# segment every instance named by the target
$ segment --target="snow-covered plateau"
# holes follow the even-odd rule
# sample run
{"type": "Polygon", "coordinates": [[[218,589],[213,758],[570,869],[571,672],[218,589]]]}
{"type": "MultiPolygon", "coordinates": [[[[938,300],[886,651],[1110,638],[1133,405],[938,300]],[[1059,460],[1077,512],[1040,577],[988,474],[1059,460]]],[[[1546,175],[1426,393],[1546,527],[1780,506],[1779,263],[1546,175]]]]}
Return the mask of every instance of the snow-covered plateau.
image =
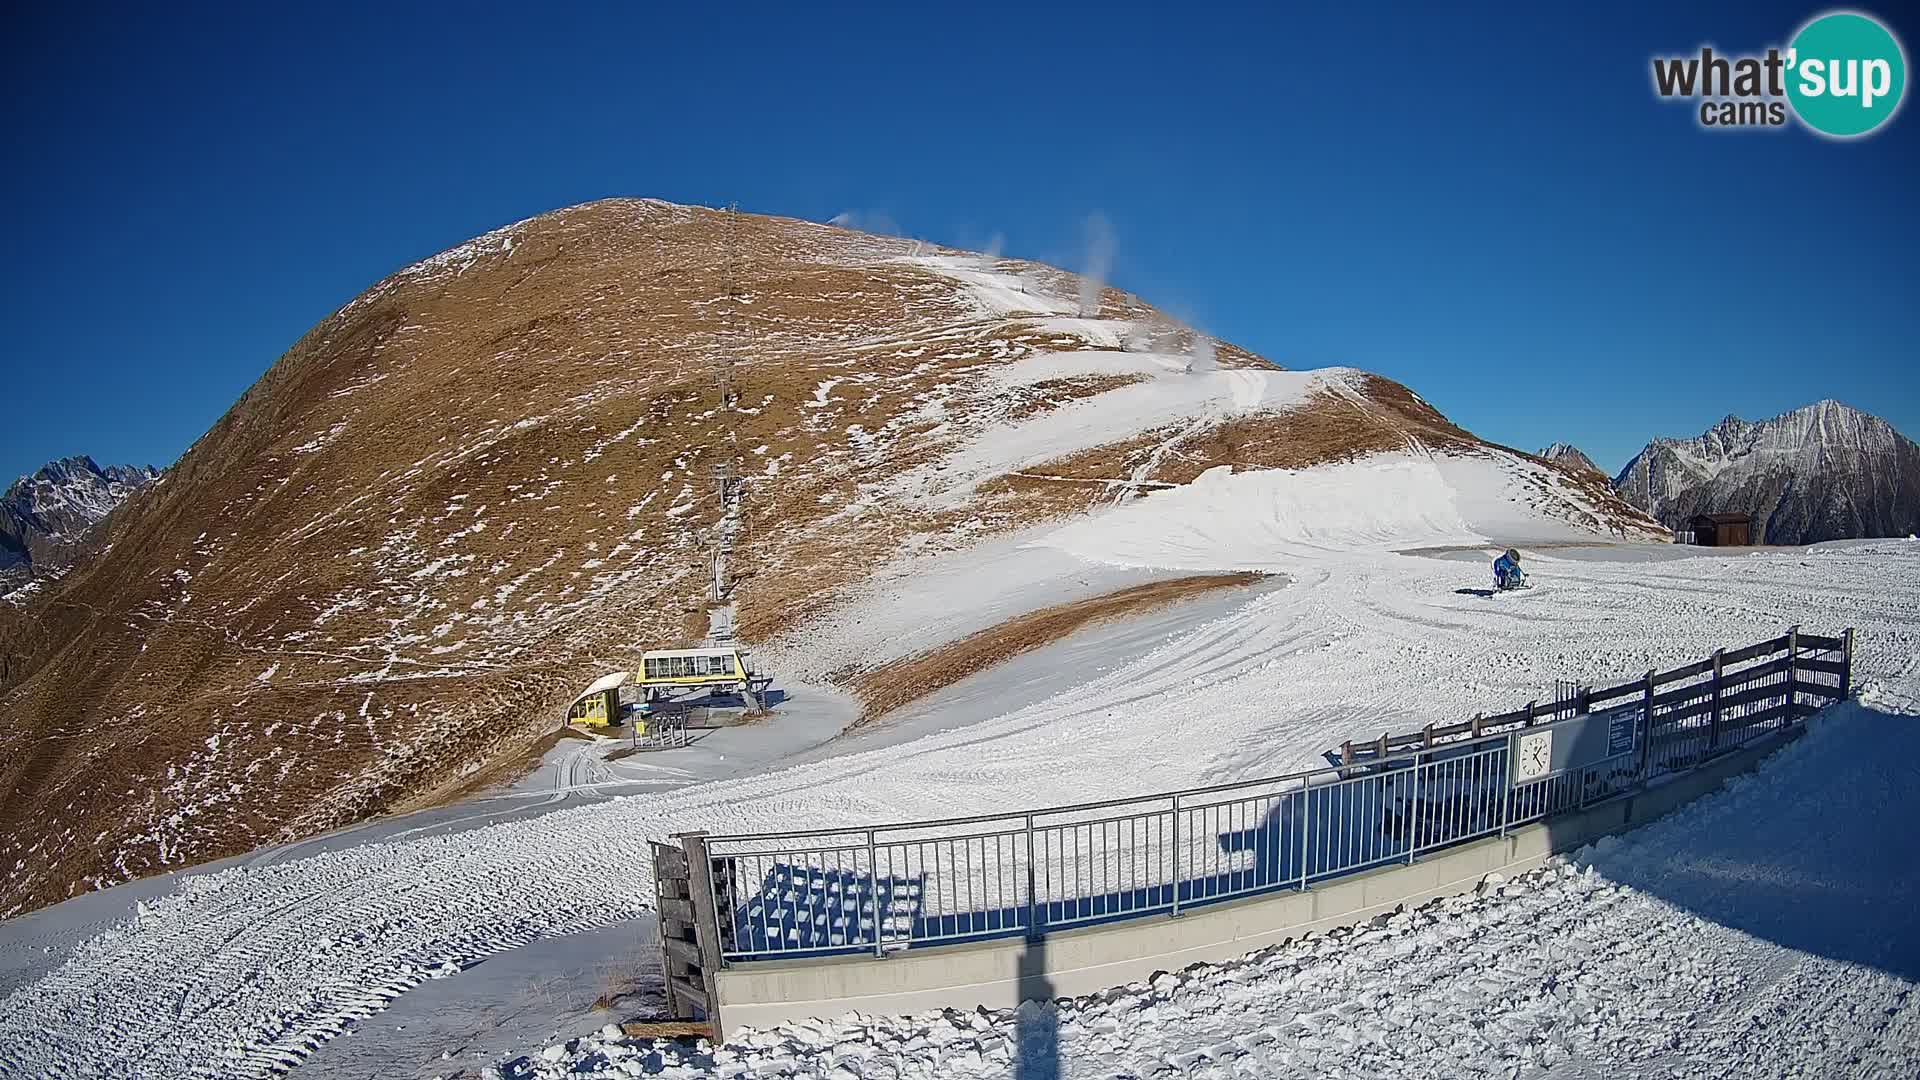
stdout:
{"type": "MultiPolygon", "coordinates": [[[[785,573],[811,614],[773,624],[755,657],[796,693],[767,723],[725,729],[690,748],[606,762],[591,744],[562,745],[546,762],[551,788],[487,796],[85,894],[0,923],[0,1078],[331,1076],[1106,1076],[1920,1076],[1915,812],[1920,809],[1920,540],[1841,543],[1741,554],[1623,542],[1655,532],[1599,483],[1469,437],[1407,392],[1345,369],[1285,373],[1193,343],[1157,346],[1135,317],[1098,319],[988,260],[902,253],[887,264],[930,314],[876,337],[841,296],[787,298],[841,322],[790,324],[791,365],[821,354],[822,325],[846,336],[831,366],[802,369],[804,426],[758,468],[799,494],[760,527],[759,583],[785,573]],[[650,951],[611,942],[653,910],[650,841],[690,829],[738,833],[967,815],[1150,793],[1297,771],[1344,741],[1511,708],[1570,678],[1608,685],[1798,626],[1824,634],[1857,628],[1856,700],[1831,711],[1759,773],[1664,823],[1471,896],[1082,1000],[995,1014],[847,1018],[738,1036],[728,1047],[658,1046],[591,1031],[626,1018],[621,1004],[579,1027],[608,986],[593,979],[489,1001],[543,958],[603,940],[644,988],[650,951]],[[855,664],[870,672],[1030,614],[1173,577],[1228,571],[1272,576],[1123,621],[1090,626],[971,675],[847,735],[858,705],[816,687],[855,664]],[[1532,590],[1488,596],[1488,555],[1523,548],[1532,590]],[[1089,383],[1046,408],[1011,408],[1017,390],[1089,383]],[[416,1003],[461,998],[467,1026],[424,1022],[416,1003]],[[820,604],[812,581],[834,560],[854,567],[820,604]],[[991,524],[976,496],[1013,478],[1039,486],[1003,489],[991,524]],[[884,393],[899,399],[884,416],[855,409],[884,393]],[[480,1040],[508,1028],[521,1046],[480,1040]]],[[[680,594],[634,592],[664,565],[704,596],[704,550],[662,524],[692,514],[712,410],[606,434],[568,421],[553,427],[596,440],[569,459],[511,439],[542,424],[505,390],[484,419],[431,414],[466,441],[428,446],[393,484],[519,445],[542,482],[497,506],[461,488],[406,487],[445,535],[382,527],[412,503],[355,509],[378,474],[327,473],[351,499],[304,507],[280,554],[339,527],[346,586],[298,628],[233,659],[235,711],[209,730],[193,825],[225,841],[296,766],[274,743],[251,694],[339,695],[328,739],[360,727],[382,751],[369,777],[406,759],[376,740],[375,694],[432,683],[435,724],[541,723],[541,715],[458,708],[478,674],[566,647],[570,670],[616,655],[680,594]],[[557,544],[531,567],[475,546],[519,529],[557,544]],[[562,531],[537,504],[567,483],[596,492],[562,531]],[[562,481],[616,444],[649,469],[562,481]],[[319,648],[337,614],[365,609],[354,638],[319,648]]],[[[178,550],[153,566],[153,619],[133,626],[143,655],[175,624],[223,629],[271,588],[304,589],[305,561],[259,583],[251,500],[291,477],[207,467],[200,479],[240,476],[232,501],[190,491],[222,519],[188,544],[169,516],[139,525],[178,550]]],[[[341,323],[421,284],[479,286],[541,235],[509,229],[397,275],[342,312],[341,323]]],[[[135,845],[160,844],[170,870],[188,810],[140,803],[131,786],[109,815],[47,811],[81,848],[156,807],[135,845]]],[[[330,414],[282,437],[285,458],[315,471],[367,440],[435,431],[413,416],[359,429],[330,414]]],[[[497,306],[492,286],[460,318],[393,329],[456,369],[469,354],[436,336],[497,306]]],[[[354,410],[401,398],[371,367],[335,392],[354,410]]],[[[22,842],[8,874],[29,876],[58,838],[22,842]]],[[[636,391],[609,383],[580,409],[638,408],[636,391]]],[[[580,216],[666,215],[660,206],[605,205],[580,216]]],[[[617,356],[669,355],[621,336],[617,356]]],[[[614,339],[589,341],[597,372],[614,339]]]]}
{"type": "MultiPolygon", "coordinates": [[[[1556,677],[1622,678],[1803,625],[1814,631],[1858,627],[1861,700],[1815,722],[1813,737],[1728,794],[1620,844],[1491,891],[1212,970],[1179,974],[1035,1017],[875,1018],[745,1036],[740,1046],[686,1055],[597,1038],[533,1048],[508,1072],[839,1076],[1008,1075],[1024,1029],[1056,1023],[1063,1074],[1432,1075],[1670,1075],[1913,1075],[1920,1062],[1911,995],[1920,937],[1906,917],[1919,895],[1910,821],[1920,797],[1914,713],[1920,713],[1920,542],[1849,543],[1731,558],[1659,548],[1546,548],[1528,560],[1537,588],[1492,600],[1471,594],[1485,566],[1298,533],[1272,477],[1250,477],[1245,492],[1221,478],[1104,512],[1107,529],[1070,526],[986,551],[979,571],[1041,558],[1092,573],[1101,564],[1284,568],[1290,580],[1106,664],[1085,656],[1077,685],[957,728],[800,764],[444,834],[350,845],[192,874],[76,934],[63,910],[100,911],[111,890],[0,925],[0,949],[14,985],[0,1006],[0,1076],[219,1076],[271,1074],[297,1065],[330,1039],[379,1024],[382,1008],[425,980],[454,977],[503,949],[644,914],[651,904],[647,840],[694,827],[726,832],[936,816],[1174,788],[1301,768],[1344,738],[1449,719],[1535,696],[1556,677]],[[1197,501],[1166,514],[1143,513],[1169,496],[1197,501]]],[[[1467,542],[1479,524],[1471,487],[1445,511],[1417,506],[1410,540],[1467,542]]],[[[968,587],[952,553],[924,569],[960,621],[994,590],[968,587]]],[[[911,620],[877,589],[869,611],[911,620]]],[[[422,1074],[444,1048],[420,1046],[422,1074]]]]}

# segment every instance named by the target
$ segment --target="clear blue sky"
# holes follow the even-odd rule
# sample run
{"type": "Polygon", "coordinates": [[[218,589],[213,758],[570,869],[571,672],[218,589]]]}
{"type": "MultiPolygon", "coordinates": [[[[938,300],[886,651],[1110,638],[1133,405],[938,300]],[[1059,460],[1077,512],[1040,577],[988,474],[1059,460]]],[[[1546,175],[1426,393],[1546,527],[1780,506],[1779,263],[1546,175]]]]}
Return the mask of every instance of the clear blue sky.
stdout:
{"type": "MultiPolygon", "coordinates": [[[[389,271],[503,223],[598,196],[645,195],[824,220],[847,210],[891,219],[904,234],[975,247],[1002,233],[1007,253],[1077,265],[1088,212],[1110,218],[1118,241],[1113,280],[1172,312],[1290,367],[1350,364],[1395,376],[1481,436],[1530,449],[1566,438],[1614,470],[1650,436],[1695,434],[1730,411],[1758,419],[1822,397],[1839,397],[1920,436],[1918,113],[1911,102],[1880,135],[1848,144],[1799,131],[1705,133],[1687,107],[1654,100],[1647,62],[1709,43],[1731,52],[1784,44],[1816,6],[1488,8],[1467,16],[1397,5],[1329,13],[1098,6],[1053,14],[972,4],[849,8],[558,4],[547,10],[385,4],[183,7],[194,16],[33,4],[13,12],[4,42],[4,320],[0,476],[80,451],[106,462],[169,463],[307,328],[389,271]]],[[[1881,10],[1915,53],[1920,16],[1881,10]]]]}

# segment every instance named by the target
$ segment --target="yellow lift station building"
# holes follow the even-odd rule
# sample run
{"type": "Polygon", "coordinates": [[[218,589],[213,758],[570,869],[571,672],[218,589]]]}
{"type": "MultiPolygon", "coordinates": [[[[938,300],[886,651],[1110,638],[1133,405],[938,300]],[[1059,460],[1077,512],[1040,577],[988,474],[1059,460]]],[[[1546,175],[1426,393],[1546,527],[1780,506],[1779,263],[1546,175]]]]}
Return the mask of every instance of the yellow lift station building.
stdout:
{"type": "Polygon", "coordinates": [[[746,686],[750,674],[745,655],[732,646],[690,649],[649,651],[643,654],[639,685],[646,690],[704,686],[717,687],[746,686]]]}
{"type": "Polygon", "coordinates": [[[568,709],[567,723],[590,727],[605,727],[619,722],[619,688],[629,680],[630,673],[622,671],[603,676],[576,697],[568,709]]]}

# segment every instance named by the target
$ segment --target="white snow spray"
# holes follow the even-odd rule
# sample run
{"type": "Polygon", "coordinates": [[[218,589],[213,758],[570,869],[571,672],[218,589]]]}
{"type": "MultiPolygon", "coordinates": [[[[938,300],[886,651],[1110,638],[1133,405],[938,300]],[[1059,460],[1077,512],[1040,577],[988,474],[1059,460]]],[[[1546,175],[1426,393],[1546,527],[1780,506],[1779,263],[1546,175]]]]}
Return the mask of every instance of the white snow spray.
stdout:
{"type": "Polygon", "coordinates": [[[1195,332],[1190,350],[1187,369],[1189,373],[1200,374],[1212,372],[1218,369],[1214,339],[1207,335],[1195,332]]]}
{"type": "Polygon", "coordinates": [[[1099,311],[1104,282],[1109,272],[1114,254],[1115,238],[1112,226],[1103,214],[1096,212],[1086,218],[1087,253],[1080,280],[1079,314],[1083,317],[1096,317],[1099,311]]]}
{"type": "Polygon", "coordinates": [[[984,253],[988,258],[997,259],[1002,256],[1005,243],[1004,234],[996,230],[990,234],[984,253]]]}
{"type": "Polygon", "coordinates": [[[848,209],[830,218],[825,224],[832,226],[886,236],[903,236],[903,231],[890,215],[883,211],[848,209]]]}

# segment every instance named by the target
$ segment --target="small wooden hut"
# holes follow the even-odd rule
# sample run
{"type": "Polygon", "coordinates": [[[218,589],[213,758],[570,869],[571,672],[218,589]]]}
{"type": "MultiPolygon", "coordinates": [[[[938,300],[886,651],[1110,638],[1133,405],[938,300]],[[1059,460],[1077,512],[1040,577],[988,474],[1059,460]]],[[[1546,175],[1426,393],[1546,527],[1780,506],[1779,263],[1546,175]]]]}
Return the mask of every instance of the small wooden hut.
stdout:
{"type": "Polygon", "coordinates": [[[1692,542],[1697,545],[1710,546],[1749,546],[1754,542],[1752,516],[1746,513],[1731,512],[1695,515],[1691,520],[1692,542]]]}

